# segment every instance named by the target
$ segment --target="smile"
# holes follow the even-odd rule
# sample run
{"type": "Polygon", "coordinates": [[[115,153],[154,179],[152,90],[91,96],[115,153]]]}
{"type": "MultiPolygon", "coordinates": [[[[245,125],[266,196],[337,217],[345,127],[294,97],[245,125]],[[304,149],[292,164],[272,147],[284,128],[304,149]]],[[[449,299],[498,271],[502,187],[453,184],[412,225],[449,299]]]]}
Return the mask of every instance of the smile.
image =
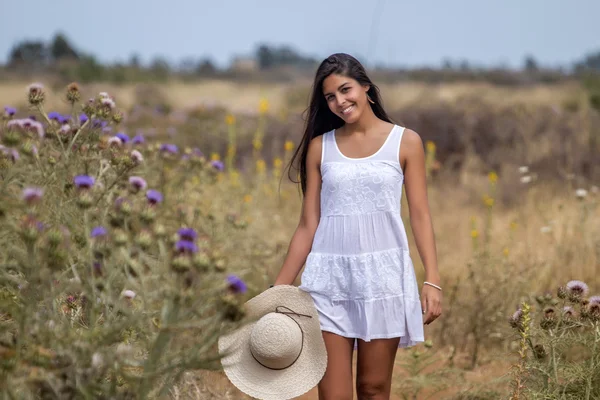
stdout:
{"type": "Polygon", "coordinates": [[[354,107],[354,105],[350,106],[342,110],[341,113],[343,115],[347,115],[351,112],[353,111],[354,107]]]}

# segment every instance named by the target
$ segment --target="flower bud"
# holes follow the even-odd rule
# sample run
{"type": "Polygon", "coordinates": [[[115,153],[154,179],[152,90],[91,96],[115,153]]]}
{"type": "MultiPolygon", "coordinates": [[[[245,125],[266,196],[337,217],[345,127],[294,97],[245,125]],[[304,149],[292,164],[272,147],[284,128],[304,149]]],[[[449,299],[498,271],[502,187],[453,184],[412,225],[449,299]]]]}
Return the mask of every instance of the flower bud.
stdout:
{"type": "Polygon", "coordinates": [[[147,250],[151,246],[153,241],[152,238],[151,233],[146,230],[142,230],[144,231],[140,232],[136,239],[136,243],[144,250],[147,250]]]}
{"type": "Polygon", "coordinates": [[[224,259],[218,259],[215,263],[215,269],[220,272],[226,271],[225,270],[226,264],[224,259]]]}
{"type": "Polygon", "coordinates": [[[119,124],[123,119],[123,115],[121,111],[115,111],[112,116],[112,120],[117,124],[119,124]]]}
{"type": "Polygon", "coordinates": [[[3,135],[2,136],[2,141],[6,146],[13,147],[18,145],[20,141],[21,137],[21,135],[17,132],[13,130],[9,130],[3,135]]]}
{"type": "Polygon", "coordinates": [[[91,207],[93,200],[92,196],[88,191],[85,191],[81,192],[77,200],[77,205],[82,209],[87,209],[91,207]]]}
{"type": "Polygon", "coordinates": [[[67,86],[67,90],[66,95],[67,101],[71,103],[72,104],[79,101],[81,96],[79,90],[79,86],[75,81],[67,86]]]}
{"type": "Polygon", "coordinates": [[[127,233],[120,229],[118,229],[113,232],[113,239],[116,245],[120,247],[126,245],[128,241],[127,233]]]}
{"type": "Polygon", "coordinates": [[[43,103],[45,98],[45,94],[43,89],[43,85],[38,83],[33,83],[35,84],[31,84],[28,88],[28,100],[31,105],[38,105],[43,103]]]}
{"type": "Polygon", "coordinates": [[[28,140],[24,143],[23,143],[20,149],[23,154],[27,156],[30,156],[37,155],[38,151],[37,152],[37,148],[35,145],[31,140],[28,140]]]}
{"type": "Polygon", "coordinates": [[[57,247],[63,240],[63,236],[61,231],[57,229],[53,229],[48,232],[47,236],[48,245],[51,247],[57,247]]]}
{"type": "Polygon", "coordinates": [[[87,117],[91,116],[95,114],[95,106],[94,101],[95,100],[91,99],[83,105],[83,112],[87,117]]]}
{"type": "Polygon", "coordinates": [[[166,228],[161,224],[156,224],[154,227],[154,235],[158,238],[162,238],[166,236],[167,235],[166,228]]]}
{"type": "Polygon", "coordinates": [[[189,270],[191,266],[191,263],[189,257],[185,256],[178,256],[180,257],[176,257],[172,260],[171,265],[172,269],[176,272],[181,273],[185,272],[189,270]]]}
{"type": "Polygon", "coordinates": [[[211,262],[210,258],[205,252],[201,252],[196,254],[193,258],[193,265],[197,268],[201,270],[205,270],[210,266],[211,262]]]}
{"type": "Polygon", "coordinates": [[[140,219],[146,224],[150,224],[155,220],[156,216],[155,210],[149,207],[146,207],[140,214],[140,219]]]}

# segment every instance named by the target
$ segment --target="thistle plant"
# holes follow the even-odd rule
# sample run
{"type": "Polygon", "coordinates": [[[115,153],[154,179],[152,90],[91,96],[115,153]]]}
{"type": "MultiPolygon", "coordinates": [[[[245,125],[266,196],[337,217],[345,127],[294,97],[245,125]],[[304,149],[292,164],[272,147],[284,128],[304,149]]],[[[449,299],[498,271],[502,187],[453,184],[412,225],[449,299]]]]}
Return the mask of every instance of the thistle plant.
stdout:
{"type": "Polygon", "coordinates": [[[556,295],[547,294],[534,297],[539,308],[530,314],[529,309],[519,308],[509,320],[510,324],[520,337],[519,362],[514,381],[513,399],[524,398],[575,399],[589,400],[600,398],[600,296],[588,297],[589,291],[588,285],[581,281],[574,280],[558,288],[556,295]]]}
{"type": "Polygon", "coordinates": [[[30,85],[27,95],[33,115],[17,119],[17,110],[7,107],[0,123],[0,232],[0,316],[0,391],[6,398],[148,398],[164,396],[188,370],[220,368],[215,347],[217,336],[244,323],[241,305],[250,290],[237,270],[230,270],[232,256],[222,251],[224,237],[232,237],[240,227],[229,222],[226,211],[211,211],[210,189],[224,168],[219,160],[208,162],[196,152],[185,154],[173,143],[148,143],[140,134],[131,139],[120,125],[125,116],[109,93],[101,93],[82,104],[79,86],[71,83],[64,94],[70,107],[68,115],[44,111],[46,94],[41,84],[30,85]],[[202,185],[192,185],[190,176],[198,177],[202,185]]]}

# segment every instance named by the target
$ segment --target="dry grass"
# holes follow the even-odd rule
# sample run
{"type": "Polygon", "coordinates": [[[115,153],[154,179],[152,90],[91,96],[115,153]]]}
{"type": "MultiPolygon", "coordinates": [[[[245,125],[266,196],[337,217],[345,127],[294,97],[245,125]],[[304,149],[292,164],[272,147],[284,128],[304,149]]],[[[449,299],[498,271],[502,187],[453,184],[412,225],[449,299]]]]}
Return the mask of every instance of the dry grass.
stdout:
{"type": "MultiPolygon", "coordinates": [[[[541,84],[522,88],[505,88],[483,83],[462,83],[430,84],[414,82],[402,82],[393,84],[382,84],[380,87],[385,104],[390,109],[398,109],[410,104],[435,101],[453,101],[466,96],[478,97],[485,101],[496,102],[500,105],[518,102],[526,102],[533,105],[548,105],[557,104],[577,98],[581,93],[578,83],[566,83],[558,86],[541,84]]],[[[265,98],[270,100],[272,112],[276,113],[288,107],[287,96],[290,91],[298,90],[307,91],[311,82],[302,82],[291,84],[270,84],[244,83],[216,80],[209,80],[200,82],[172,82],[154,85],[165,97],[173,108],[188,109],[203,105],[221,105],[235,112],[255,112],[260,99],[265,98]]],[[[135,84],[116,85],[103,83],[85,85],[84,95],[94,95],[103,90],[114,95],[121,107],[128,109],[136,103],[135,84]]],[[[26,103],[25,89],[30,82],[4,82],[0,84],[0,105],[9,104],[15,106],[26,103]]],[[[64,88],[59,87],[49,96],[48,107],[58,107],[64,88]]]]}

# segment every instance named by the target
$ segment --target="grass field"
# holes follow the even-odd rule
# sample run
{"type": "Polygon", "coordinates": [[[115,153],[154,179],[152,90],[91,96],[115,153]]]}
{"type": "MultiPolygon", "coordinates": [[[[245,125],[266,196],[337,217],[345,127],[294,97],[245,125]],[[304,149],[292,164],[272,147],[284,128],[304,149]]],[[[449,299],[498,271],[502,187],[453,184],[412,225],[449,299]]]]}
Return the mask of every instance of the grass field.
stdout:
{"type": "MultiPolygon", "coordinates": [[[[107,91],[125,115],[125,121],[108,132],[73,121],[61,137],[61,124],[45,120],[37,106],[27,111],[27,83],[3,83],[0,89],[0,105],[17,106],[19,119],[33,113],[44,123],[47,137],[42,140],[24,129],[16,139],[4,121],[0,135],[7,150],[0,154],[2,178],[0,244],[5,251],[0,260],[10,268],[3,272],[3,335],[21,339],[1,340],[0,349],[6,362],[0,384],[4,394],[25,395],[26,386],[34,393],[68,388],[78,393],[113,390],[109,382],[120,382],[114,396],[148,394],[154,382],[133,379],[125,370],[133,368],[167,381],[181,377],[162,397],[186,399],[235,399],[244,397],[230,385],[213,360],[215,332],[235,326],[232,313],[244,300],[262,291],[277,274],[298,221],[301,205],[296,186],[280,180],[302,127],[300,117],[308,84],[280,85],[208,81],[196,83],[173,82],[150,87],[95,85],[81,87],[82,100],[107,91]],[[201,251],[183,255],[169,251],[181,226],[197,230],[201,251]],[[148,206],[142,192],[132,191],[127,177],[142,176],[151,188],[159,190],[166,199],[157,206],[148,206]],[[222,295],[224,275],[233,272],[245,281],[249,290],[231,297],[222,295]],[[52,258],[50,232],[61,227],[70,232],[71,244],[59,244],[61,263],[52,258]],[[45,194],[32,210],[22,203],[21,190],[27,186],[45,187],[45,194]],[[66,186],[74,176],[87,173],[99,183],[89,192],[66,186]],[[117,142],[114,133],[146,134],[146,143],[117,142]],[[125,362],[115,349],[121,342],[133,347],[138,354],[125,362]],[[60,354],[70,359],[63,382],[53,366],[60,354]],[[106,241],[90,238],[89,231],[95,224],[109,228],[106,241]],[[26,236],[33,228],[22,221],[42,221],[52,229],[26,236]],[[76,293],[99,297],[98,306],[68,298],[76,293]],[[45,364],[29,353],[39,346],[52,354],[45,364]],[[138,294],[130,303],[122,303],[122,290],[132,289],[138,294]],[[132,203],[126,214],[114,201],[122,196],[132,203]],[[104,274],[89,274],[89,264],[101,262],[104,274]],[[143,163],[131,163],[130,154],[136,148],[144,158],[143,163]],[[167,104],[170,111],[155,113],[154,104],[167,104]],[[32,156],[25,150],[35,143],[40,156],[32,156]],[[179,145],[175,152],[160,146],[166,142],[179,145]],[[82,206],[89,193],[95,201],[91,206],[82,206]],[[17,160],[8,152],[11,148],[21,154],[17,160]],[[174,371],[160,368],[172,362],[174,371]],[[34,281],[37,294],[27,290],[34,281]],[[51,278],[62,283],[48,286],[51,278]],[[91,377],[88,368],[101,378],[91,377]]],[[[560,392],[569,382],[586,394],[586,388],[600,378],[600,355],[552,345],[552,362],[536,359],[533,348],[523,350],[523,333],[513,331],[508,319],[524,300],[549,319],[543,295],[575,279],[587,282],[586,296],[600,294],[600,185],[593,161],[600,156],[592,140],[600,131],[598,112],[584,105],[585,94],[577,83],[510,88],[481,84],[440,84],[399,83],[380,87],[386,106],[406,120],[427,126],[429,193],[444,291],[444,314],[424,331],[433,346],[399,351],[394,379],[394,399],[507,399],[520,376],[532,395],[561,399],[560,392]],[[455,138],[470,137],[459,153],[444,133],[433,134],[430,126],[450,126],[457,122],[429,111],[432,105],[457,109],[463,121],[480,120],[483,128],[454,132],[455,138]],[[585,363],[589,369],[581,382],[561,369],[570,360],[585,363]],[[562,378],[543,384],[536,371],[546,368],[562,378]],[[578,162],[590,159],[592,167],[580,169],[578,162]],[[524,141],[504,140],[508,131],[524,141]],[[474,99],[485,106],[467,105],[474,99]],[[489,140],[482,151],[479,142],[489,140]],[[565,174],[554,173],[566,166],[565,174]]],[[[62,87],[53,90],[46,84],[43,112],[70,110],[62,87]]],[[[408,223],[408,208],[404,200],[402,208],[419,283],[423,281],[423,270],[408,223]]],[[[542,344],[548,329],[527,333],[529,341],[542,344]]],[[[302,398],[317,399],[314,389],[302,398]]],[[[111,121],[113,109],[104,118],[111,121]]]]}

